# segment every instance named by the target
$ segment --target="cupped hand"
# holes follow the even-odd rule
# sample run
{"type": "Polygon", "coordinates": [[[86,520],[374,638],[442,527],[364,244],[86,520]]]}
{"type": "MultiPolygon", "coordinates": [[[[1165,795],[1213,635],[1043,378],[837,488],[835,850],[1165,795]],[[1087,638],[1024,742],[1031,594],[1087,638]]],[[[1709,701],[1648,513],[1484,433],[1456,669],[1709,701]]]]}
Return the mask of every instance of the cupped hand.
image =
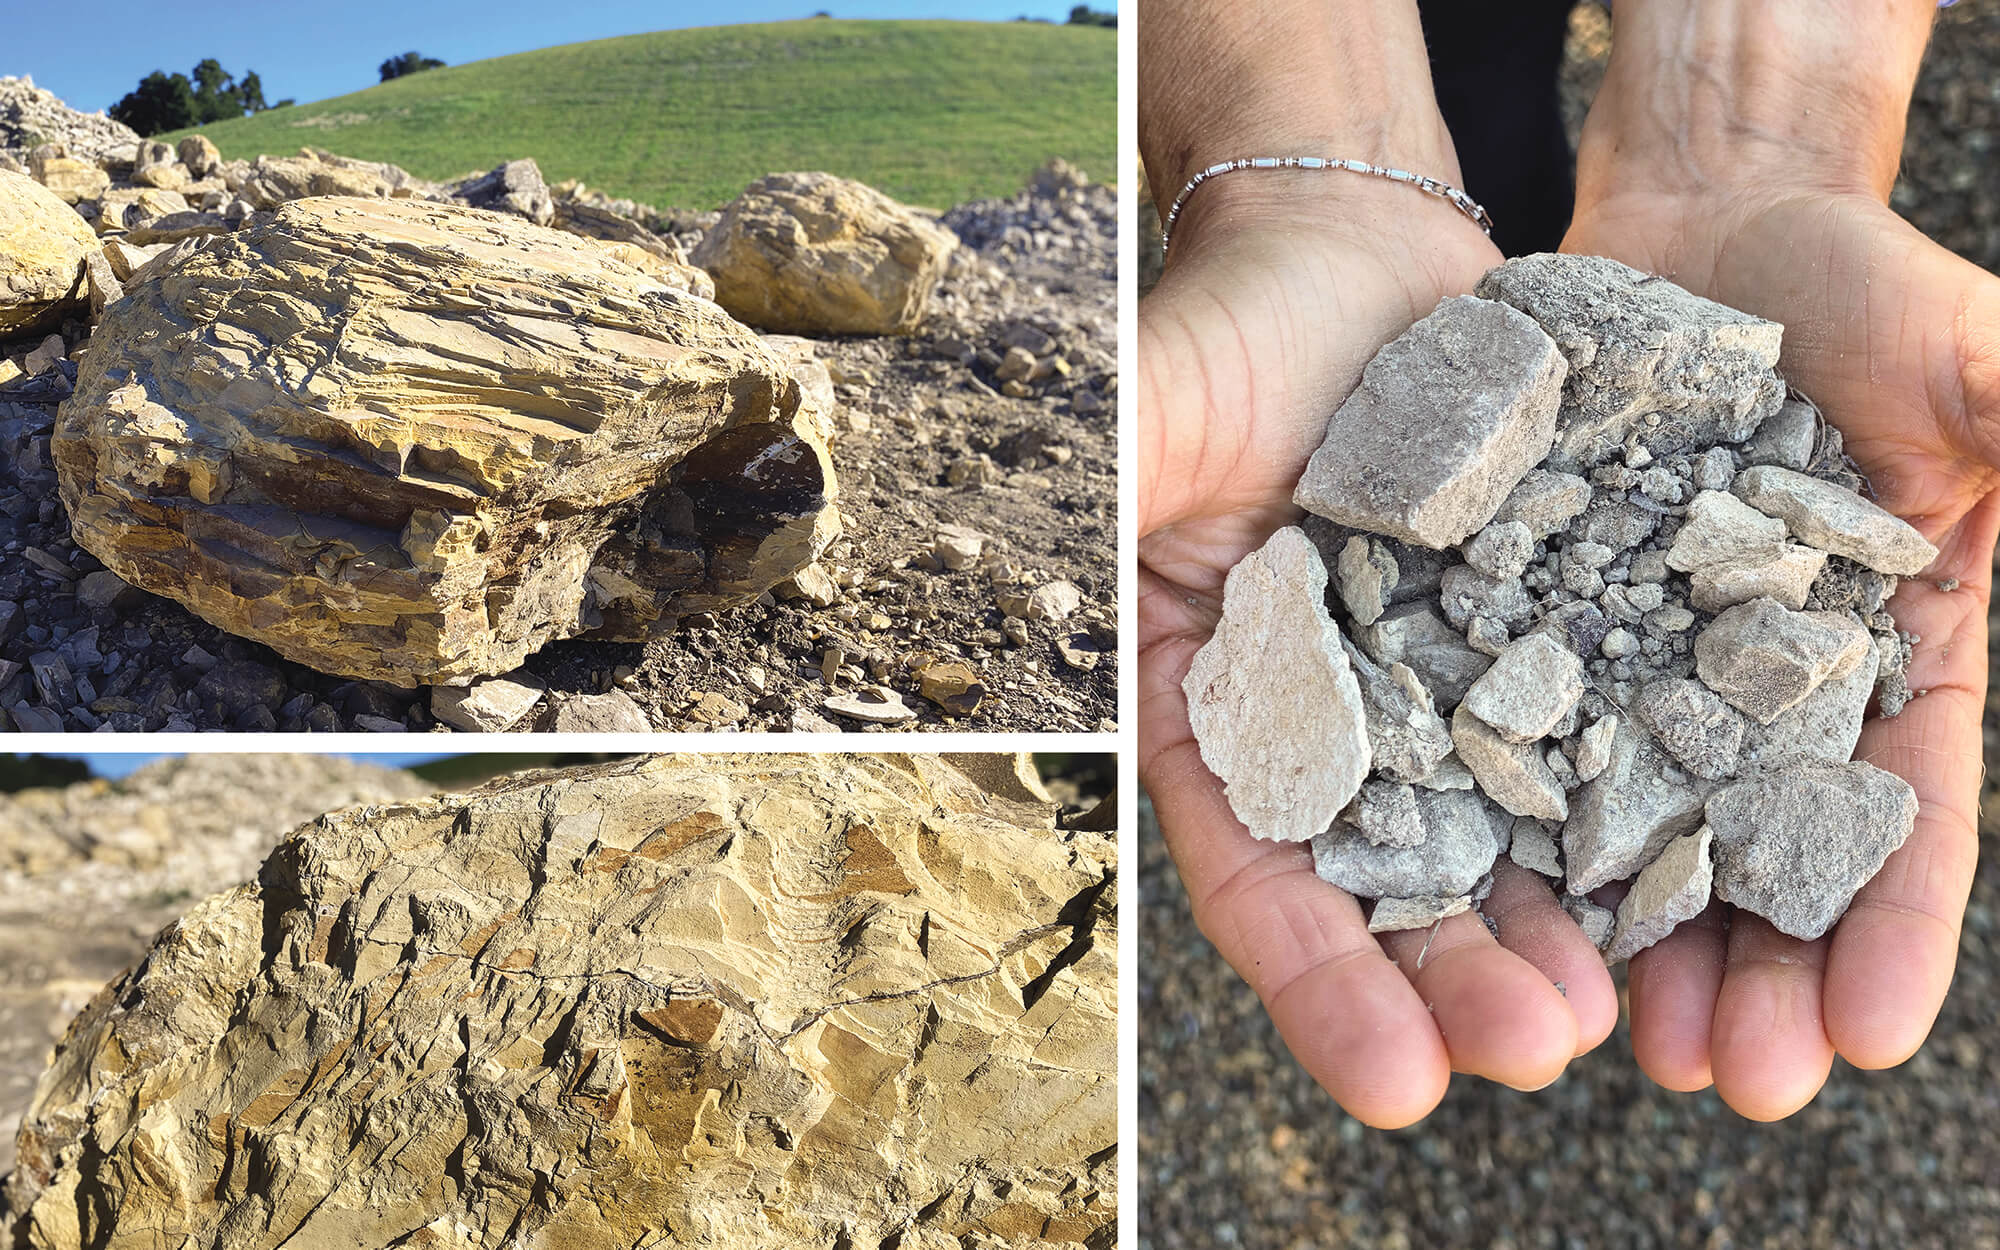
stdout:
{"type": "Polygon", "coordinates": [[[1203,931],[1259,995],[1296,1058],[1353,1116],[1377,1127],[1399,1127],[1428,1114],[1457,1070],[1528,1089],[1545,1085],[1613,1028],[1617,998],[1601,959],[1539,877],[1501,859],[1484,913],[1499,925],[1498,942],[1475,913],[1452,918],[1437,929],[1371,936],[1357,900],[1315,876],[1307,846],[1256,841],[1232,814],[1220,782],[1200,761],[1180,683],[1218,618],[1225,574],[1279,527],[1298,520],[1291,492],[1335,409],[1374,352],[1449,295],[1465,293],[1501,258],[1481,234],[1447,207],[1394,184],[1328,187],[1325,175],[1285,174],[1256,187],[1241,173],[1204,187],[1206,217],[1183,220],[1165,277],[1140,306],[1139,767],[1203,931]]]}
{"type": "Polygon", "coordinates": [[[1610,256],[1785,326],[1780,371],[1842,431],[1847,452],[1869,476],[1881,504],[1920,529],[1942,554],[1921,577],[1904,580],[1890,607],[1901,629],[1920,635],[1907,676],[1917,696],[1898,717],[1867,722],[1856,756],[1901,775],[1915,787],[1920,805],[1915,829],[1827,937],[1808,943],[1782,935],[1760,917],[1715,906],[1631,963],[1630,1005],[1635,1056],[1653,1080],[1679,1091],[1714,1085],[1728,1105],[1751,1119],[1779,1119],[1809,1102],[1827,1078],[1835,1053],[1862,1069],[1892,1066],[1912,1056],[1929,1032],[1949,983],[1975,861],[1992,558],[2000,521],[2000,280],[1933,244],[1882,204],[1888,186],[1809,189],[1777,176],[1737,189],[1658,161],[1659,179],[1616,157],[1611,135],[1587,132],[1580,164],[1578,211],[1564,250],[1610,256]]]}

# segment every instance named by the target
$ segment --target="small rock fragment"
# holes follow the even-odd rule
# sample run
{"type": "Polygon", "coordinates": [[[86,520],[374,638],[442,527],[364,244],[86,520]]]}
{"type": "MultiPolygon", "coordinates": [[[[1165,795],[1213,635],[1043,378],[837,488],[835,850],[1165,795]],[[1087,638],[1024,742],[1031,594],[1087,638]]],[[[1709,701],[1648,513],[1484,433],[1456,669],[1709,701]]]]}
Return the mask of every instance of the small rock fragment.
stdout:
{"type": "Polygon", "coordinates": [[[1655,861],[1642,870],[1617,910],[1615,931],[1605,952],[1607,963],[1623,962],[1666,937],[1676,926],[1699,915],[1710,899],[1713,870],[1710,851],[1713,834],[1705,826],[1697,832],[1674,839],[1655,861]]]}
{"type": "Polygon", "coordinates": [[[1502,581],[1521,577],[1534,553],[1535,541],[1528,526],[1520,521],[1495,521],[1490,523],[1464,545],[1463,553],[1467,563],[1490,578],[1502,581]]]}
{"type": "Polygon", "coordinates": [[[1522,476],[1541,461],[1553,437],[1566,366],[1554,343],[1524,315],[1492,301],[1462,296],[1442,300],[1435,310],[1377,353],[1367,366],[1360,384],[1331,417],[1323,444],[1311,459],[1293,497],[1300,506],[1346,525],[1434,548],[1453,546],[1486,524],[1522,476]]]}
{"type": "Polygon", "coordinates": [[[1824,567],[1828,554],[1815,548],[1788,544],[1764,547],[1696,570],[1690,577],[1690,601],[1696,609],[1714,613],[1756,598],[1769,598],[1794,611],[1804,608],[1812,584],[1824,567]]]}
{"type": "Polygon", "coordinates": [[[1362,697],[1372,768],[1392,781],[1414,782],[1426,778],[1437,764],[1454,750],[1448,729],[1436,711],[1430,695],[1417,675],[1401,662],[1379,667],[1356,647],[1342,639],[1362,697]]]}
{"type": "Polygon", "coordinates": [[[1378,779],[1365,782],[1353,803],[1343,812],[1342,817],[1373,844],[1401,848],[1416,846],[1422,842],[1426,833],[1422,813],[1412,786],[1378,779]]]}
{"type": "Polygon", "coordinates": [[[849,693],[840,694],[827,698],[822,705],[825,710],[839,716],[870,723],[889,724],[901,724],[914,720],[916,715],[896,692],[885,687],[871,686],[849,693]]]}
{"type": "Polygon", "coordinates": [[[1698,680],[1669,678],[1654,681],[1643,687],[1631,705],[1641,724],[1651,731],[1661,746],[1691,772],[1709,780],[1722,780],[1734,775],[1745,729],[1745,720],[1698,680]]]}
{"type": "Polygon", "coordinates": [[[1740,564],[1746,556],[1776,547],[1788,536],[1785,523],[1761,512],[1732,495],[1717,491],[1702,491],[1688,504],[1686,514],[1665,559],[1669,567],[1677,571],[1692,572],[1713,566],[1740,564]]]}
{"type": "Polygon", "coordinates": [[[649,733],[652,727],[645,713],[631,697],[622,691],[614,690],[599,694],[575,696],[561,700],[555,707],[550,729],[558,733],[649,733]]]}
{"type": "Polygon", "coordinates": [[[1562,897],[1562,907],[1576,923],[1587,939],[1602,952],[1609,946],[1615,929],[1615,914],[1611,909],[1603,907],[1581,895],[1570,894],[1562,897]]]}
{"type": "Polygon", "coordinates": [[[1315,872],[1324,880],[1357,896],[1375,898],[1449,897],[1469,893],[1499,854],[1502,831],[1508,818],[1474,790],[1435,791],[1420,788],[1415,791],[1426,832],[1420,844],[1403,848],[1371,844],[1359,831],[1339,823],[1312,839],[1315,872]]]}
{"type": "Polygon", "coordinates": [[[1615,729],[1609,761],[1600,773],[1576,792],[1563,833],[1564,860],[1567,871],[1566,890],[1581,895],[1608,883],[1628,878],[1652,861],[1672,838],[1692,831],[1701,823],[1702,805],[1714,786],[1671,767],[1670,758],[1642,731],[1622,720],[1615,729]]]}
{"type": "Polygon", "coordinates": [[[1533,539],[1539,541],[1550,537],[1583,512],[1592,500],[1591,484],[1581,476],[1538,468],[1530,470],[1512,490],[1495,515],[1495,523],[1518,522],[1527,526],[1533,539]]]}
{"type": "Polygon", "coordinates": [[[1590,782],[1600,775],[1609,761],[1612,743],[1619,724],[1619,716],[1612,714],[1600,718],[1582,732],[1573,765],[1580,782],[1590,782]]]}
{"type": "Polygon", "coordinates": [[[1381,617],[1389,595],[1397,584],[1399,573],[1397,562],[1385,543],[1364,535],[1355,535],[1342,547],[1334,569],[1335,588],[1356,626],[1372,625],[1381,617]]]}
{"type": "Polygon", "coordinates": [[[969,527],[952,524],[938,526],[934,540],[933,551],[942,565],[949,570],[962,570],[972,567],[980,559],[986,540],[985,535],[969,527]]]}
{"type": "Polygon", "coordinates": [[[1811,462],[1817,437],[1818,419],[1811,403],[1789,399],[1763,421],[1742,447],[1742,455],[1747,466],[1772,465],[1798,471],[1804,471],[1811,462]]]}
{"type": "Polygon", "coordinates": [[[1715,893],[1725,901],[1768,918],[1780,931],[1806,941],[1823,936],[1846,910],[1853,897],[1912,832],[1918,805],[1914,789],[1900,777],[1864,762],[1810,762],[1724,788],[1708,800],[1707,815],[1715,836],[1715,893]]]}
{"type": "Polygon", "coordinates": [[[976,712],[987,690],[976,673],[966,664],[954,661],[929,663],[917,668],[913,674],[919,683],[919,693],[952,716],[966,716],[976,712]]]}
{"type": "Polygon", "coordinates": [[[1739,758],[1739,773],[1745,775],[1767,772],[1801,760],[1821,760],[1843,763],[1853,758],[1877,676],[1876,667],[1864,661],[1830,676],[1809,695],[1766,725],[1748,723],[1739,758]]]}
{"type": "Polygon", "coordinates": [[[1357,642],[1370,658],[1381,664],[1404,663],[1422,680],[1440,711],[1448,711],[1458,705],[1473,682],[1489,667],[1493,660],[1468,646],[1462,633],[1449,626],[1433,608],[1418,603],[1393,607],[1374,625],[1358,631],[1357,642]]]}
{"type": "Polygon", "coordinates": [[[1732,488],[1736,495],[1761,512],[1782,520],[1803,543],[1853,560],[1884,574],[1915,575],[1937,558],[1938,550],[1910,525],[1852,491],[1784,467],[1762,464],[1739,473],[1732,488]]]}
{"type": "Polygon", "coordinates": [[[1529,743],[1548,735],[1575,704],[1583,692],[1583,666],[1579,657],[1546,634],[1531,634],[1513,643],[1469,689],[1461,706],[1512,743],[1529,743]]]}
{"type": "Polygon", "coordinates": [[[1526,817],[1520,817],[1514,822],[1508,856],[1519,866],[1549,878],[1559,879],[1562,875],[1557,841],[1542,822],[1526,817]]]}
{"type": "Polygon", "coordinates": [[[1809,695],[1823,680],[1872,654],[1873,645],[1866,628],[1849,616],[1827,612],[1794,612],[1769,599],[1760,599],[1732,607],[1717,616],[1697,637],[1694,646],[1699,678],[1736,708],[1765,725],[1809,695]]]}
{"type": "Polygon", "coordinates": [[[1511,814],[1563,821],[1570,814],[1565,788],[1550,770],[1542,753],[1534,744],[1518,745],[1507,741],[1462,705],[1454,714],[1450,728],[1458,756],[1467,764],[1483,792],[1511,814]]]}
{"type": "Polygon", "coordinates": [[[505,676],[479,679],[464,687],[434,686],[431,691],[430,709],[438,720],[464,730],[479,732],[503,732],[520,722],[544,697],[547,687],[524,669],[505,676]]]}
{"type": "Polygon", "coordinates": [[[1440,600],[1447,619],[1456,629],[1465,630],[1474,618],[1485,617],[1500,622],[1513,629],[1524,629],[1532,619],[1535,604],[1520,579],[1495,580],[1484,575],[1467,565],[1455,565],[1445,570],[1441,577],[1440,600]]]}
{"type": "Polygon", "coordinates": [[[1327,829],[1360,788],[1372,761],[1361,693],[1337,628],[1325,608],[1326,570],[1314,546],[1300,529],[1286,526],[1228,573],[1222,614],[1212,638],[1197,653],[1184,680],[1190,720],[1204,762],[1222,780],[1233,811],[1256,837],[1295,841],[1308,839],[1327,829]]]}
{"type": "Polygon", "coordinates": [[[1370,933],[1377,933],[1427,928],[1444,919],[1464,913],[1470,909],[1473,901],[1469,894],[1452,897],[1384,898],[1377,901],[1370,915],[1368,929],[1370,933]]]}

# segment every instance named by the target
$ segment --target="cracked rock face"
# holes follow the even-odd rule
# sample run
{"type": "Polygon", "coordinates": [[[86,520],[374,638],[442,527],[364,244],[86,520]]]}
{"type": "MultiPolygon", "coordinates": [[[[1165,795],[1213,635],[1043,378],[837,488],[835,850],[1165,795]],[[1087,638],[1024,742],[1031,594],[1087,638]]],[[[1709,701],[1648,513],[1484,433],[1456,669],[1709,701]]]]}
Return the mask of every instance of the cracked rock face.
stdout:
{"type": "Polygon", "coordinates": [[[177,600],[215,624],[324,671],[412,686],[507,672],[548,641],[577,635],[633,642],[672,629],[680,616],[749,600],[816,559],[839,529],[826,429],[782,359],[716,307],[619,263],[590,241],[498,214],[413,200],[321,197],[284,204],[268,222],[154,260],[102,319],[51,446],[76,540],[130,584],[177,600]]]}
{"type": "Polygon", "coordinates": [[[39,1250],[309,1246],[590,1248],[1097,1243],[1115,1219],[1115,844],[1108,835],[1055,829],[1054,806],[1025,783],[995,788],[935,757],[768,756],[659,758],[508,779],[469,794],[341,812],[299,829],[271,856],[257,882],[206,900],[161,936],[141,966],[97,996],[61,1045],[20,1133],[20,1166],[6,1184],[13,1243],[39,1250]]]}
{"type": "Polygon", "coordinates": [[[25,175],[0,169],[0,338],[28,335],[55,325],[67,314],[82,310],[88,305],[89,287],[85,279],[85,263],[97,248],[92,229],[58,196],[25,175]]]}
{"type": "Polygon", "coordinates": [[[825,173],[797,172],[768,175],[752,184],[724,210],[717,226],[708,231],[690,259],[714,278],[717,301],[734,316],[760,329],[795,334],[910,334],[922,324],[957,238],[939,223],[865,185],[825,173]]]}

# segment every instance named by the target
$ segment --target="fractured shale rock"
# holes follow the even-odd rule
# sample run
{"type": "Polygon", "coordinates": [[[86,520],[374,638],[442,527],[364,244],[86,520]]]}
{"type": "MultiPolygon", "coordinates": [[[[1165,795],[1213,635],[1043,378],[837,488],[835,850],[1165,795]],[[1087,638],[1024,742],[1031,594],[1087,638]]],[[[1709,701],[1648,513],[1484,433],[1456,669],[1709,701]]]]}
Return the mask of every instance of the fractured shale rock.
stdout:
{"type": "Polygon", "coordinates": [[[760,329],[797,334],[910,334],[923,323],[931,296],[941,279],[957,238],[939,223],[863,184],[816,171],[771,174],[753,183],[724,210],[719,222],[707,232],[690,259],[714,278],[717,301],[731,314],[760,329]]]}
{"type": "Polygon", "coordinates": [[[749,600],[817,558],[839,528],[824,415],[808,409],[785,361],[717,308],[613,260],[593,243],[508,216],[416,200],[325,197],[286,203],[268,222],[155,259],[98,326],[51,444],[76,541],[131,584],[177,600],[213,623],[324,671],[415,686],[507,672],[547,642],[576,635],[633,642],[672,629],[680,616],[749,600]]]}
{"type": "Polygon", "coordinates": [[[65,316],[86,310],[90,299],[85,266],[98,247],[91,228],[53,192],[24,175],[0,170],[0,338],[29,335],[56,326],[65,316]]]}
{"type": "Polygon", "coordinates": [[[939,758],[764,755],[659,758],[506,779],[469,794],[336,813],[296,830],[268,860],[257,882],[208,899],[160,936],[144,963],[99,995],[69,1030],[24,1122],[0,1240],[34,1250],[246,1250],[343,1246],[625,1250],[666,1245],[789,1247],[1102,1243],[1115,1218],[1116,1069],[1115,840],[1102,833],[1057,830],[1054,803],[1001,795],[939,758]]]}
{"type": "Polygon", "coordinates": [[[1327,572],[1314,546],[1299,528],[1278,529],[1264,546],[1233,568],[1226,579],[1223,614],[1212,637],[1197,653],[1184,680],[1190,720],[1204,763],[1222,780],[1233,811],[1255,837],[1287,841],[1307,840],[1327,829],[1357,793],[1372,761],[1361,692],[1337,628],[1325,607],[1327,572]]]}
{"type": "Polygon", "coordinates": [[[1501,304],[1466,296],[1442,300],[1435,310],[1381,350],[1365,369],[1361,383],[1336,411],[1294,494],[1299,506],[1337,522],[1431,548],[1452,547],[1486,525],[1525,473],[1541,461],[1550,447],[1566,367],[1554,343],[1526,317],[1501,304]]]}
{"type": "MultiPolygon", "coordinates": [[[[1354,775],[1351,752],[1323,749],[1306,713],[1298,742],[1262,742],[1252,775],[1268,795],[1303,778],[1359,783],[1359,796],[1315,843],[1315,869],[1330,883],[1377,903],[1373,928],[1428,923],[1463,898],[1479,906],[1478,877],[1491,862],[1479,812],[1501,813],[1497,850],[1560,884],[1569,912],[1614,962],[1653,944],[1718,897],[1800,934],[1824,932],[1908,831],[1900,780],[1846,772],[1872,699],[1886,716],[1904,704],[1914,636],[1898,631],[1887,607],[1899,577],[1919,573],[1938,553],[1915,529],[1869,502],[1833,428],[1775,372],[1782,329],[1606,259],[1543,255],[1511,261],[1485,276],[1475,298],[1448,300],[1377,354],[1334,416],[1294,495],[1311,514],[1302,527],[1338,575],[1331,603],[1314,580],[1260,589],[1259,598],[1286,601],[1309,637],[1347,630],[1371,755],[1354,775]],[[1617,917],[1586,896],[1622,882],[1629,888],[1617,917]]],[[[1297,639],[1235,644],[1245,688],[1298,692],[1297,639]]],[[[1232,726],[1196,721],[1201,744],[1232,726]]],[[[1219,654],[1207,680],[1231,675],[1219,654]]]]}

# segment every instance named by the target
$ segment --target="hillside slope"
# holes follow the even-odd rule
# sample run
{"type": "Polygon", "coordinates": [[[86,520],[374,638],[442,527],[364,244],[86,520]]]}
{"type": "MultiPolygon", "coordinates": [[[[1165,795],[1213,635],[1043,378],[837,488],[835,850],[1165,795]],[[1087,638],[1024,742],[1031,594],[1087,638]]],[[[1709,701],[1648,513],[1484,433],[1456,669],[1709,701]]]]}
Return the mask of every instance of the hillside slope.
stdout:
{"type": "Polygon", "coordinates": [[[1032,23],[819,20],[655,32],[549,48],[417,74],[340,97],[201,128],[229,158],[290,153],[305,145],[397,164],[422,177],[440,180],[521,156],[533,156],[550,182],[573,177],[613,194],[665,206],[702,209],[718,206],[759,175],[785,169],[821,169],[860,179],[908,202],[941,208],[969,199],[1012,194],[1046,158],[1061,155],[1101,178],[1115,172],[1116,31],[1032,23]]]}

